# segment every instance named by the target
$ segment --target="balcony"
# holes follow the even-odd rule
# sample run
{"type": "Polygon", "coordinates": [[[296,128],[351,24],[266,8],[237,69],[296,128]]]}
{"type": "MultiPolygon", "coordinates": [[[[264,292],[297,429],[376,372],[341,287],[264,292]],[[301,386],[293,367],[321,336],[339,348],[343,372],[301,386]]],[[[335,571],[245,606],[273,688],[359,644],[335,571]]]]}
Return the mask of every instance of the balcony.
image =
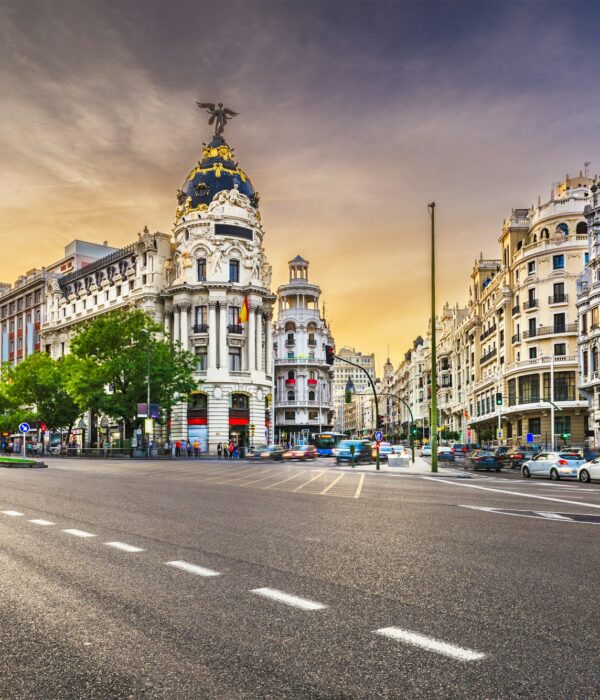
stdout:
{"type": "Polygon", "coordinates": [[[491,335],[496,332],[497,328],[495,324],[486,331],[480,335],[480,341],[484,340],[491,335]]]}
{"type": "Polygon", "coordinates": [[[307,383],[309,386],[316,386],[318,382],[318,380],[316,379],[309,379],[308,378],[307,383]]]}
{"type": "Polygon", "coordinates": [[[536,299],[532,299],[523,303],[523,307],[525,310],[529,310],[534,309],[538,307],[538,300],[536,299]]]}
{"type": "Polygon", "coordinates": [[[520,307],[521,306],[517,305],[512,308],[512,314],[513,316],[519,314],[520,314],[520,307]]]}
{"type": "Polygon", "coordinates": [[[242,334],[243,332],[243,326],[240,324],[229,324],[227,328],[228,332],[228,333],[235,334],[242,334]]]}
{"type": "Polygon", "coordinates": [[[193,327],[193,333],[196,334],[203,334],[208,333],[208,325],[206,324],[194,324],[193,327]]]}
{"type": "Polygon", "coordinates": [[[296,343],[294,338],[286,338],[285,345],[289,347],[291,347],[295,346],[296,343]]]}
{"type": "Polygon", "coordinates": [[[311,347],[316,347],[317,343],[317,341],[313,339],[309,339],[308,342],[308,346],[311,347]]]}
{"type": "Polygon", "coordinates": [[[523,332],[523,339],[557,334],[572,333],[576,333],[578,329],[578,323],[571,323],[569,324],[565,324],[550,326],[541,326],[538,328],[523,332]]]}
{"type": "Polygon", "coordinates": [[[295,386],[296,382],[296,380],[292,378],[289,378],[285,380],[285,385],[288,386],[295,386]]]}
{"type": "Polygon", "coordinates": [[[564,294],[556,294],[548,297],[548,303],[551,304],[560,304],[567,303],[568,301],[568,295],[563,293],[564,294]]]}
{"type": "Polygon", "coordinates": [[[520,342],[521,338],[520,334],[516,333],[518,334],[514,334],[511,339],[512,344],[514,344],[520,342]]]}
{"type": "Polygon", "coordinates": [[[486,363],[492,359],[497,356],[497,348],[495,348],[491,350],[486,354],[482,355],[480,359],[480,364],[482,365],[486,363]]]}

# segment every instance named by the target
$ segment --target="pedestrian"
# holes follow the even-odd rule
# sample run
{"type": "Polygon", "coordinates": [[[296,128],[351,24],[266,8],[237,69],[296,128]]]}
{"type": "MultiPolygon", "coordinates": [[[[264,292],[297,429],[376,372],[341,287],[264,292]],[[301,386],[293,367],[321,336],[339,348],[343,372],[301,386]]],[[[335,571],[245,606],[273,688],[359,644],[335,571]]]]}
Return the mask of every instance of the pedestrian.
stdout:
{"type": "Polygon", "coordinates": [[[164,444],[164,454],[167,455],[168,455],[170,451],[170,447],[169,440],[167,439],[164,444]]]}
{"type": "Polygon", "coordinates": [[[222,453],[222,444],[219,442],[217,446],[217,449],[218,459],[221,459],[222,453]]]}
{"type": "Polygon", "coordinates": [[[182,445],[180,440],[177,440],[175,443],[175,456],[177,457],[181,456],[181,447],[182,445]]]}
{"type": "Polygon", "coordinates": [[[193,450],[193,446],[192,442],[188,437],[187,444],[187,456],[190,457],[192,456],[193,450]]]}
{"type": "Polygon", "coordinates": [[[234,448],[234,444],[232,439],[229,444],[228,449],[229,458],[232,459],[233,459],[234,448]]]}
{"type": "Polygon", "coordinates": [[[236,443],[234,446],[233,455],[233,459],[239,459],[240,455],[238,444],[236,443]]]}
{"type": "Polygon", "coordinates": [[[193,442],[194,456],[197,458],[199,455],[200,445],[197,439],[193,442]]]}

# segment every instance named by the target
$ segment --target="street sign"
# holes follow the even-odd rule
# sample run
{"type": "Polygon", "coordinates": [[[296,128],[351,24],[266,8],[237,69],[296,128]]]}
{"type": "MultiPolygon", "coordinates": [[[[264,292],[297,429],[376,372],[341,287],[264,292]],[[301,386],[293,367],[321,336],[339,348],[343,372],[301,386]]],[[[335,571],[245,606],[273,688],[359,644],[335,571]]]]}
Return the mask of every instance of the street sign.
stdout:
{"type": "Polygon", "coordinates": [[[374,436],[376,442],[381,442],[383,438],[383,436],[382,432],[378,430],[379,431],[375,431],[374,436]]]}
{"type": "Polygon", "coordinates": [[[533,443],[534,441],[534,435],[531,433],[527,433],[526,438],[526,442],[529,443],[533,443]]]}
{"type": "Polygon", "coordinates": [[[502,439],[503,435],[503,431],[498,429],[497,434],[498,439],[502,439]]]}
{"type": "Polygon", "coordinates": [[[146,418],[144,421],[144,432],[148,435],[149,435],[153,434],[154,430],[154,420],[151,418],[146,418]]]}
{"type": "Polygon", "coordinates": [[[30,427],[28,423],[21,423],[19,426],[19,430],[22,434],[26,434],[30,431],[30,427]]]}

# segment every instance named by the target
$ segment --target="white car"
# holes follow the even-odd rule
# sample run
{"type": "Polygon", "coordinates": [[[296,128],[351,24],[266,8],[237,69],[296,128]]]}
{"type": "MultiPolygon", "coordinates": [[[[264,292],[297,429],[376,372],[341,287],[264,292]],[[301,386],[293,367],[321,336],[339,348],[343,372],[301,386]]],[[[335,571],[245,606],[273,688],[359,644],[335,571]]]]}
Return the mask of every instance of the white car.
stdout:
{"type": "Polygon", "coordinates": [[[424,457],[431,457],[431,444],[428,443],[422,447],[419,453],[419,456],[424,457]]]}
{"type": "Polygon", "coordinates": [[[599,456],[577,468],[577,476],[580,482],[590,483],[592,479],[600,479],[600,456],[599,456]]]}
{"type": "Polygon", "coordinates": [[[522,464],[521,470],[522,476],[526,478],[533,476],[548,476],[553,480],[558,480],[563,477],[571,477],[576,478],[578,474],[577,468],[585,464],[585,460],[579,455],[574,453],[545,452],[541,452],[532,459],[522,464]]]}

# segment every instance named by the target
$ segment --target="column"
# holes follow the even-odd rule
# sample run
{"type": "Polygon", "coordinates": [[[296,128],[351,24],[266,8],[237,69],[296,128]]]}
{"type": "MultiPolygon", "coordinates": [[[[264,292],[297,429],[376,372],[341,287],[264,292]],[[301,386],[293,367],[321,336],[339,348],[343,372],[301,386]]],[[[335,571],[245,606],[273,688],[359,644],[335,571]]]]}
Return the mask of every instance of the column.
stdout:
{"type": "Polygon", "coordinates": [[[267,374],[273,374],[273,340],[272,317],[270,314],[267,314],[266,319],[266,342],[265,347],[266,369],[267,374]]]}
{"type": "Polygon", "coordinates": [[[182,348],[187,351],[189,348],[189,344],[188,340],[189,334],[189,328],[188,315],[189,305],[183,304],[180,308],[180,332],[182,348]]]}
{"type": "Polygon", "coordinates": [[[256,308],[253,304],[249,309],[248,332],[247,341],[248,371],[254,371],[256,367],[256,308]]]}
{"type": "Polygon", "coordinates": [[[180,314],[179,307],[175,305],[173,313],[173,342],[176,343],[180,340],[180,314]]]}
{"type": "Polygon", "coordinates": [[[220,302],[219,307],[219,367],[223,370],[228,371],[228,360],[227,353],[228,355],[227,336],[227,307],[226,302],[220,302]]]}
{"type": "Polygon", "coordinates": [[[218,331],[217,327],[216,306],[216,302],[211,300],[209,302],[209,334],[208,357],[208,370],[215,369],[217,365],[217,335],[218,331]]]}
{"type": "Polygon", "coordinates": [[[263,333],[264,335],[263,326],[263,322],[262,309],[259,307],[256,311],[257,316],[256,319],[257,323],[256,328],[256,369],[259,371],[263,371],[263,333]]]}

